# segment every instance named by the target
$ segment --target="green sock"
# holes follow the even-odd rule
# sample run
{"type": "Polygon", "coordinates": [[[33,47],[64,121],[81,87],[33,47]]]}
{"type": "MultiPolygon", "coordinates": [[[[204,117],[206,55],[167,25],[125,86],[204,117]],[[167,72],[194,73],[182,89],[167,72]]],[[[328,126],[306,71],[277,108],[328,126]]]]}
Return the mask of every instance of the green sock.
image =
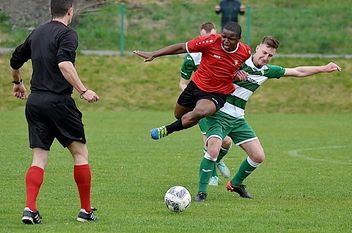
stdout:
{"type": "Polygon", "coordinates": [[[217,161],[217,163],[221,161],[226,154],[228,153],[228,149],[223,149],[225,148],[221,147],[218,157],[216,163],[217,161]]]}
{"type": "MultiPolygon", "coordinates": [[[[217,178],[218,176],[218,174],[216,169],[213,169],[212,177],[216,176],[217,178]]],[[[203,153],[205,154],[207,152],[207,148],[203,147],[203,153]]]]}
{"type": "Polygon", "coordinates": [[[209,181],[213,173],[213,170],[215,170],[215,162],[204,157],[201,162],[199,172],[199,187],[198,192],[202,192],[207,193],[207,189],[209,181]]]}
{"type": "Polygon", "coordinates": [[[242,184],[243,180],[253,172],[259,164],[254,162],[248,157],[244,160],[240,166],[239,170],[237,172],[231,182],[233,185],[242,184]]]}
{"type": "Polygon", "coordinates": [[[217,169],[214,168],[212,173],[212,177],[218,177],[217,169]]]}

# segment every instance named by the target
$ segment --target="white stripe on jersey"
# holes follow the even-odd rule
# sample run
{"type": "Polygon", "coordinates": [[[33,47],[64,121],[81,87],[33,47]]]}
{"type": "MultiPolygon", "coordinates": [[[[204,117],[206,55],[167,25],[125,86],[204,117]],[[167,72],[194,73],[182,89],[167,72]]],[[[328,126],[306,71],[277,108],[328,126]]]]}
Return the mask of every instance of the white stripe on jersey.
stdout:
{"type": "Polygon", "coordinates": [[[238,97],[246,101],[248,101],[249,97],[253,94],[253,92],[249,90],[239,86],[235,84],[234,84],[236,89],[235,90],[231,95],[234,96],[238,97]]]}
{"type": "Polygon", "coordinates": [[[192,58],[195,65],[198,66],[200,64],[202,56],[202,53],[189,53],[189,54],[192,58]]]}
{"type": "Polygon", "coordinates": [[[237,107],[227,102],[226,102],[222,108],[219,110],[233,117],[240,118],[244,118],[245,113],[243,109],[237,107]]]}
{"type": "Polygon", "coordinates": [[[258,85],[260,85],[264,83],[266,81],[267,81],[268,78],[266,76],[256,75],[248,74],[247,79],[248,82],[254,83],[258,85]]]}
{"type": "MultiPolygon", "coordinates": [[[[233,105],[233,104],[226,102],[222,108],[219,110],[234,117],[240,118],[244,118],[245,112],[245,110],[233,105]]],[[[235,84],[234,84],[236,89],[235,90],[231,95],[241,99],[247,102],[254,92],[250,90],[235,84]]],[[[259,86],[263,84],[264,82],[268,80],[267,76],[259,75],[248,74],[246,82],[248,82],[259,86]]],[[[252,62],[252,61],[251,57],[246,61],[246,65],[247,65],[254,69],[263,73],[265,69],[268,69],[267,66],[262,67],[261,69],[257,69],[252,62]]]]}

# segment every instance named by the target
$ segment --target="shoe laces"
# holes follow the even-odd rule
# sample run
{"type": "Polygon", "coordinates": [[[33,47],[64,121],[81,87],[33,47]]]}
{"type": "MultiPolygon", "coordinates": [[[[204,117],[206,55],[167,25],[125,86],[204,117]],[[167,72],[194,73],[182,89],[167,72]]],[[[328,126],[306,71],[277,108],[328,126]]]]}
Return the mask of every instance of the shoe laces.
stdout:
{"type": "Polygon", "coordinates": [[[93,211],[89,214],[89,218],[93,220],[96,220],[97,217],[95,216],[93,211]]]}

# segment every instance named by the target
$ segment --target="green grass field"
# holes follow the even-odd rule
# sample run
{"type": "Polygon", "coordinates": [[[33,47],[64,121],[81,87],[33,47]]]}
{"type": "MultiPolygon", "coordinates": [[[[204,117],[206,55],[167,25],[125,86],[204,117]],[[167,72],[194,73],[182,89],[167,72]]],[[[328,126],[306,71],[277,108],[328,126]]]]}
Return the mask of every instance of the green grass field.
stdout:
{"type": "MultiPolygon", "coordinates": [[[[193,198],[197,191],[198,173],[202,144],[197,127],[174,134],[160,141],[154,141],[149,138],[149,129],[173,120],[171,112],[132,111],[118,112],[85,112],[84,116],[93,175],[92,202],[98,209],[99,222],[91,224],[81,224],[75,221],[79,208],[78,196],[73,178],[73,165],[69,153],[57,143],[52,147],[42,189],[39,195],[38,206],[43,217],[43,224],[39,226],[31,226],[23,225],[20,220],[25,199],[24,176],[31,160],[30,151],[27,144],[27,128],[23,112],[1,111],[0,116],[0,156],[2,163],[0,174],[1,199],[0,218],[1,232],[195,232],[320,232],[349,232],[352,226],[351,221],[352,190],[350,186],[352,179],[351,139],[352,135],[351,114],[328,114],[324,115],[290,114],[249,114],[248,120],[256,131],[266,151],[267,159],[246,181],[249,190],[255,197],[251,200],[245,200],[225,191],[223,178],[220,187],[209,187],[209,196],[206,203],[192,203],[189,209],[180,214],[174,214],[167,210],[163,202],[164,193],[172,185],[183,185],[189,189],[193,198]]],[[[226,158],[226,163],[234,172],[246,155],[238,148],[234,146],[226,158]]]]}

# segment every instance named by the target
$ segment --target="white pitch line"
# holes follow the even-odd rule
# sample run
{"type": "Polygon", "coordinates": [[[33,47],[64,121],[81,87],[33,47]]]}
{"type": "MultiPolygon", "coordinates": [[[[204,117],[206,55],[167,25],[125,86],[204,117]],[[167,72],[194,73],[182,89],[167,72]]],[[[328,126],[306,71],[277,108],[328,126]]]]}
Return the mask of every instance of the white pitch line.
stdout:
{"type": "Polygon", "coordinates": [[[306,151],[313,151],[331,149],[339,149],[349,147],[351,147],[351,145],[342,145],[338,146],[339,145],[335,146],[317,147],[316,147],[292,150],[288,151],[288,155],[294,157],[299,157],[307,160],[323,162],[338,164],[345,165],[352,165],[352,160],[339,161],[327,159],[325,159],[314,158],[304,155],[305,150],[306,151]]]}

